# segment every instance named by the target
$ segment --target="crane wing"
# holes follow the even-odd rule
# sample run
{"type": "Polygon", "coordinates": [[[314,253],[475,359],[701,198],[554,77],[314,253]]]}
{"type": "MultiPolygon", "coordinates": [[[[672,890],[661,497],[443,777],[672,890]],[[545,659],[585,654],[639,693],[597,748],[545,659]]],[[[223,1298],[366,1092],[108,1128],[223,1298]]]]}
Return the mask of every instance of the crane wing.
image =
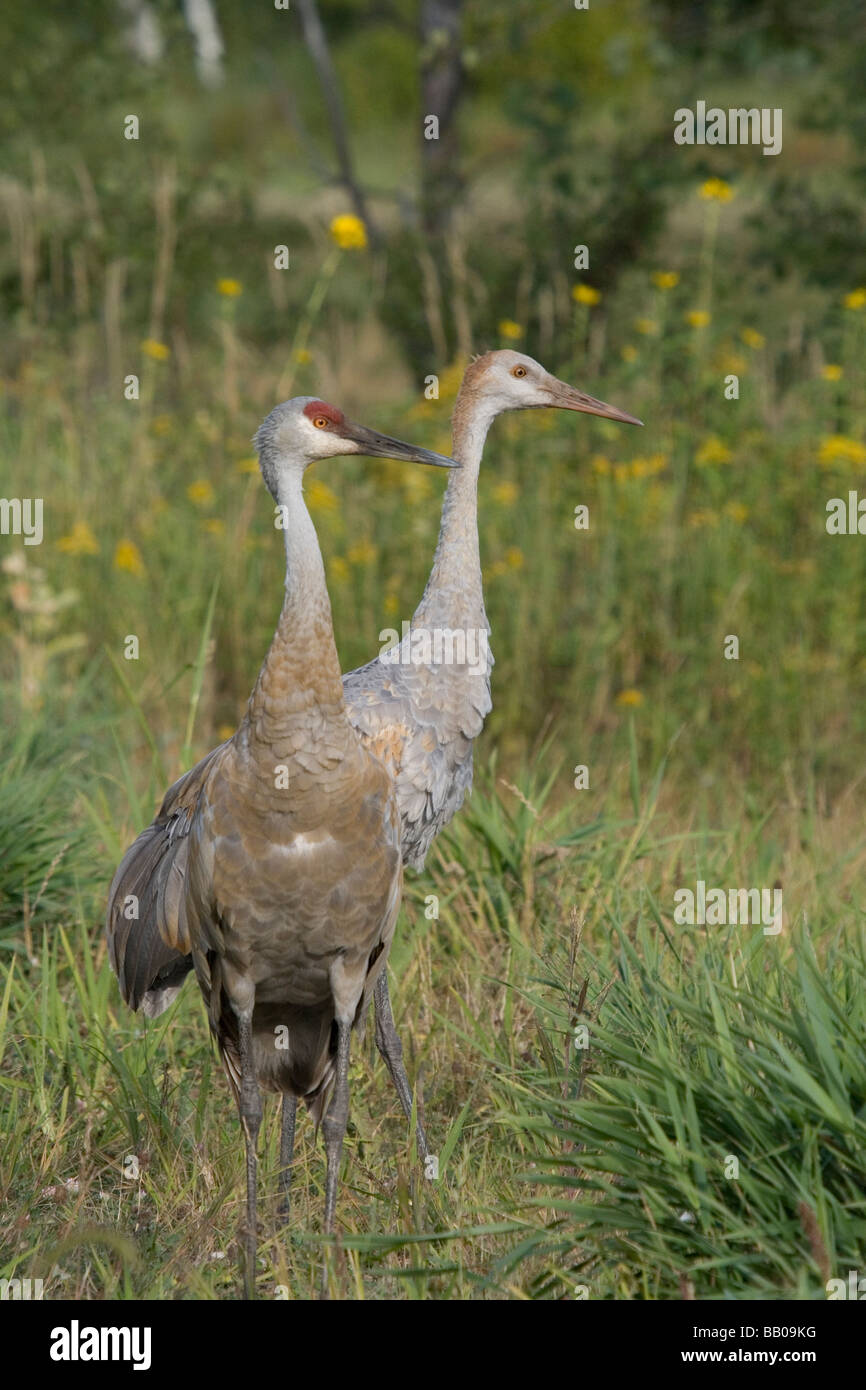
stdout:
{"type": "Polygon", "coordinates": [[[109,891],[106,924],[110,960],[124,999],[134,1011],[140,1008],[150,1017],[157,1017],[174,999],[192,966],[189,934],[184,912],[184,888],[189,848],[189,834],[207,778],[229,745],[225,743],[216,748],[170,787],[152,824],[142,831],[126,852],[116,872],[109,891]]]}

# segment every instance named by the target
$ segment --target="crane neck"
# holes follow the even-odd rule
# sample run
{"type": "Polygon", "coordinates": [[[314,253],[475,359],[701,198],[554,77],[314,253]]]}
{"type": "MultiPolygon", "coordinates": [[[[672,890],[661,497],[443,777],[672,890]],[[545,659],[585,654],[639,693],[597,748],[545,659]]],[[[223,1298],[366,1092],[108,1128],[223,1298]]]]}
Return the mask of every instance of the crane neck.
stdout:
{"type": "Polygon", "coordinates": [[[298,729],[308,725],[310,737],[326,723],[346,722],[343,702],[341,672],[334,638],[331,608],[317,535],[302,493],[303,467],[281,469],[274,525],[283,531],[286,555],[285,592],[278,624],[249,702],[247,712],[252,739],[268,747],[297,746],[298,729]]]}
{"type": "Polygon", "coordinates": [[[452,456],[461,466],[451,472],[444,497],[439,535],[430,576],[423,596],[413,619],[413,624],[419,626],[425,621],[449,619],[487,625],[484,611],[477,514],[477,493],[478,477],[485,441],[496,412],[482,400],[468,396],[461,390],[454,411],[452,430],[452,456]]]}

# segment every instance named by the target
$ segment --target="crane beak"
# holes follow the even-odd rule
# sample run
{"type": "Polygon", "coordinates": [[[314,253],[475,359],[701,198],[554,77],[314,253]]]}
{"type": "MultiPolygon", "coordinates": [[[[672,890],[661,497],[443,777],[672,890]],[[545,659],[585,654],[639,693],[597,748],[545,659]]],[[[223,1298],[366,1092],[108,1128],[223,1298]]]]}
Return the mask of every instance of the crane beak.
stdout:
{"type": "Polygon", "coordinates": [[[420,464],[446,468],[456,468],[460,466],[456,461],[448,457],[376,432],[358,424],[347,422],[339,432],[340,436],[356,446],[351,452],[374,457],[382,457],[404,461],[412,461],[420,464]]]}
{"type": "Polygon", "coordinates": [[[643,422],[635,417],[619,409],[593,397],[553,377],[550,384],[551,397],[549,406],[582,412],[619,422],[638,426],[642,426],[643,422]]]}

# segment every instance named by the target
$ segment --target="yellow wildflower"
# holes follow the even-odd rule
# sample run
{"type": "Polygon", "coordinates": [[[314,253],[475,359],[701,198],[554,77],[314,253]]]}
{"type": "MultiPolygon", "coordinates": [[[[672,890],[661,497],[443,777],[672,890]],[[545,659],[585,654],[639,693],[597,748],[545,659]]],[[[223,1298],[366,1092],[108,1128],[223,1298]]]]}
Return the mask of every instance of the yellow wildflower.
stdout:
{"type": "Polygon", "coordinates": [[[495,486],[493,490],[493,495],[496,501],[506,506],[511,505],[517,500],[519,494],[519,490],[514,482],[510,481],[503,481],[495,486]]]}
{"type": "Polygon", "coordinates": [[[667,457],[661,453],[648,456],[638,456],[631,461],[629,468],[631,476],[637,479],[641,479],[653,476],[664,470],[667,464],[667,457]]]}
{"type": "Polygon", "coordinates": [[[822,367],[821,374],[824,380],[832,382],[839,381],[843,375],[843,369],[841,365],[837,364],[827,364],[822,367]]]}
{"type": "Polygon", "coordinates": [[[223,535],[225,531],[225,521],[221,518],[206,518],[202,520],[203,529],[210,534],[217,536],[223,535]]]}
{"type": "Polygon", "coordinates": [[[239,461],[235,464],[236,471],[242,474],[256,474],[259,470],[259,466],[258,459],[254,457],[249,457],[239,461]]]}
{"type": "Polygon", "coordinates": [[[715,435],[708,437],[701,445],[695,456],[695,462],[699,467],[729,463],[732,457],[732,451],[715,435]]]}
{"type": "Polygon", "coordinates": [[[866,465],[866,447],[854,439],[840,435],[834,435],[823,438],[819,450],[818,461],[820,466],[830,468],[839,463],[847,463],[855,465],[866,465]]]}
{"type": "Polygon", "coordinates": [[[741,340],[749,347],[756,350],[762,349],[765,345],[766,340],[763,334],[751,327],[745,327],[740,334],[741,340]]]}
{"type": "Polygon", "coordinates": [[[725,515],[737,523],[743,523],[748,518],[749,512],[748,508],[742,503],[738,501],[729,501],[725,506],[723,510],[725,515]]]}
{"type": "Polygon", "coordinates": [[[591,466],[594,472],[600,475],[608,475],[611,471],[611,465],[610,461],[606,456],[600,455],[594,455],[591,461],[591,466]]]}
{"type": "Polygon", "coordinates": [[[312,362],[312,353],[307,349],[302,348],[297,350],[295,353],[295,362],[300,365],[305,365],[312,362]]]}
{"type": "Polygon", "coordinates": [[[149,338],[142,341],[141,348],[145,355],[156,361],[163,361],[168,359],[171,354],[170,348],[165,344],[154,339],[149,338]]]}
{"type": "Polygon", "coordinates": [[[748,370],[748,362],[746,358],[736,352],[721,352],[713,363],[725,374],[732,373],[740,375],[748,370]]]}
{"type": "Polygon", "coordinates": [[[511,340],[519,340],[523,335],[523,329],[519,324],[512,320],[508,319],[503,319],[498,326],[499,335],[504,338],[511,340]]]}
{"type": "Polygon", "coordinates": [[[713,177],[705,181],[699,188],[699,196],[705,200],[723,203],[729,202],[735,195],[735,191],[730,184],[720,178],[713,177]]]}
{"type": "Polygon", "coordinates": [[[701,310],[691,310],[686,315],[687,322],[694,328],[702,328],[709,324],[711,316],[707,311],[701,310]]]}
{"type": "Polygon", "coordinates": [[[637,358],[638,354],[637,349],[632,344],[625,344],[621,350],[621,356],[623,360],[628,363],[634,362],[637,358]]]}
{"type": "Polygon", "coordinates": [[[338,497],[328,485],[319,479],[314,479],[306,490],[307,503],[311,510],[317,510],[323,512],[334,512],[339,506],[338,497]]]}
{"type": "Polygon", "coordinates": [[[572,297],[577,303],[592,306],[598,304],[601,299],[601,292],[593,287],[583,284],[578,284],[573,287],[572,292],[572,297]]]}
{"type": "Polygon", "coordinates": [[[628,688],[619,692],[616,698],[616,704],[621,707],[627,707],[636,708],[640,706],[644,703],[644,696],[639,690],[632,688],[628,688]]]}
{"type": "Polygon", "coordinates": [[[73,555],[89,555],[98,554],[99,546],[91,529],[86,522],[78,521],[74,525],[71,531],[58,540],[58,549],[65,553],[73,555]]]}
{"type": "Polygon", "coordinates": [[[217,280],[217,290],[220,295],[230,298],[238,297],[242,292],[242,283],[235,279],[229,278],[221,278],[217,280]]]}
{"type": "Polygon", "coordinates": [[[851,310],[860,310],[866,307],[866,287],[860,287],[846,294],[843,301],[844,307],[851,310]]]}
{"type": "MultiPolygon", "coordinates": [[[[433,488],[429,474],[435,470],[422,468],[408,469],[403,468],[401,472],[401,480],[403,492],[407,500],[411,503],[419,503],[432,494],[433,488]]],[[[450,448],[450,440],[444,451],[447,455],[450,448]]]]}
{"type": "Polygon", "coordinates": [[[710,509],[700,509],[691,513],[688,517],[688,523],[690,527],[697,529],[704,527],[708,527],[713,528],[717,526],[719,518],[715,512],[710,509]]]}
{"type": "Polygon", "coordinates": [[[208,479],[193,481],[186,489],[188,499],[196,505],[204,507],[212,504],[214,499],[214,488],[208,479]]]}
{"type": "Polygon", "coordinates": [[[377,557],[378,551],[374,544],[367,539],[362,539],[349,548],[347,552],[347,558],[351,564],[360,565],[372,564],[377,557]]]}
{"type": "Polygon", "coordinates": [[[386,616],[395,616],[399,611],[399,600],[396,594],[386,594],[383,605],[386,616]]]}
{"type": "Polygon", "coordinates": [[[342,557],[338,556],[332,559],[329,566],[332,577],[337,582],[344,582],[348,580],[350,573],[348,562],[342,557]]]}
{"type": "Polygon", "coordinates": [[[637,332],[646,336],[651,336],[657,334],[659,330],[659,326],[657,322],[649,318],[639,317],[634,320],[634,326],[637,332]]]}
{"type": "Polygon", "coordinates": [[[676,287],[680,280],[680,276],[678,272],[670,271],[655,271],[652,275],[652,281],[657,288],[663,291],[667,291],[676,287]]]}
{"type": "Polygon", "coordinates": [[[331,237],[338,247],[343,250],[358,249],[365,249],[368,243],[365,224],[360,218],[352,214],[342,214],[332,219],[329,229],[331,237]]]}
{"type": "Polygon", "coordinates": [[[514,570],[518,570],[522,568],[524,564],[524,555],[522,551],[519,547],[513,546],[508,548],[505,554],[505,562],[508,568],[514,570]]]}
{"type": "Polygon", "coordinates": [[[141,576],[144,572],[144,567],[141,555],[137,546],[133,541],[126,539],[118,542],[114,556],[114,565],[116,569],[128,572],[136,576],[141,576]]]}

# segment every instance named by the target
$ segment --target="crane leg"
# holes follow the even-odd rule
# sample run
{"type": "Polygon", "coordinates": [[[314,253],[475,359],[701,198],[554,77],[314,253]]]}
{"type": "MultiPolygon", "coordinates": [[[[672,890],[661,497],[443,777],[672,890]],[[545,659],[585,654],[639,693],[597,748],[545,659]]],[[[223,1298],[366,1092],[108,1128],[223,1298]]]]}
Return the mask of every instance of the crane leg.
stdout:
{"type": "Polygon", "coordinates": [[[279,1213],[285,1222],[290,1212],[290,1197],[297,1103],[296,1096],[284,1092],[282,1100],[282,1111],[279,1184],[281,1193],[279,1213]]]}
{"type": "MultiPolygon", "coordinates": [[[[411,1122],[412,1110],[412,1091],[403,1062],[403,1049],[393,1018],[387,979],[387,968],[383,967],[374,986],[375,1014],[375,1036],[377,1047],[387,1066],[407,1120],[411,1122]]],[[[429,1150],[425,1131],[416,1112],[416,1131],[418,1152],[422,1162],[426,1162],[429,1150]]]]}
{"type": "Polygon", "coordinates": [[[247,1194],[247,1205],[245,1239],[245,1295],[249,1300],[255,1297],[257,1241],[257,1213],[256,1208],[257,1162],[256,1146],[262,1117],[262,1102],[255,1074],[252,1033],[252,1008],[237,1013],[241,1070],[241,1083],[239,1103],[240,1116],[245,1138],[247,1194]]]}
{"type": "MultiPolygon", "coordinates": [[[[348,1121],[349,1107],[349,1087],[348,1080],[351,1028],[351,1024],[338,1022],[338,1042],[334,1091],[322,1123],[327,1159],[326,1192],[324,1223],[324,1233],[329,1236],[334,1231],[339,1171],[344,1137],[348,1121]]],[[[327,1259],[323,1266],[322,1296],[327,1297],[328,1279],[327,1259]]]]}

